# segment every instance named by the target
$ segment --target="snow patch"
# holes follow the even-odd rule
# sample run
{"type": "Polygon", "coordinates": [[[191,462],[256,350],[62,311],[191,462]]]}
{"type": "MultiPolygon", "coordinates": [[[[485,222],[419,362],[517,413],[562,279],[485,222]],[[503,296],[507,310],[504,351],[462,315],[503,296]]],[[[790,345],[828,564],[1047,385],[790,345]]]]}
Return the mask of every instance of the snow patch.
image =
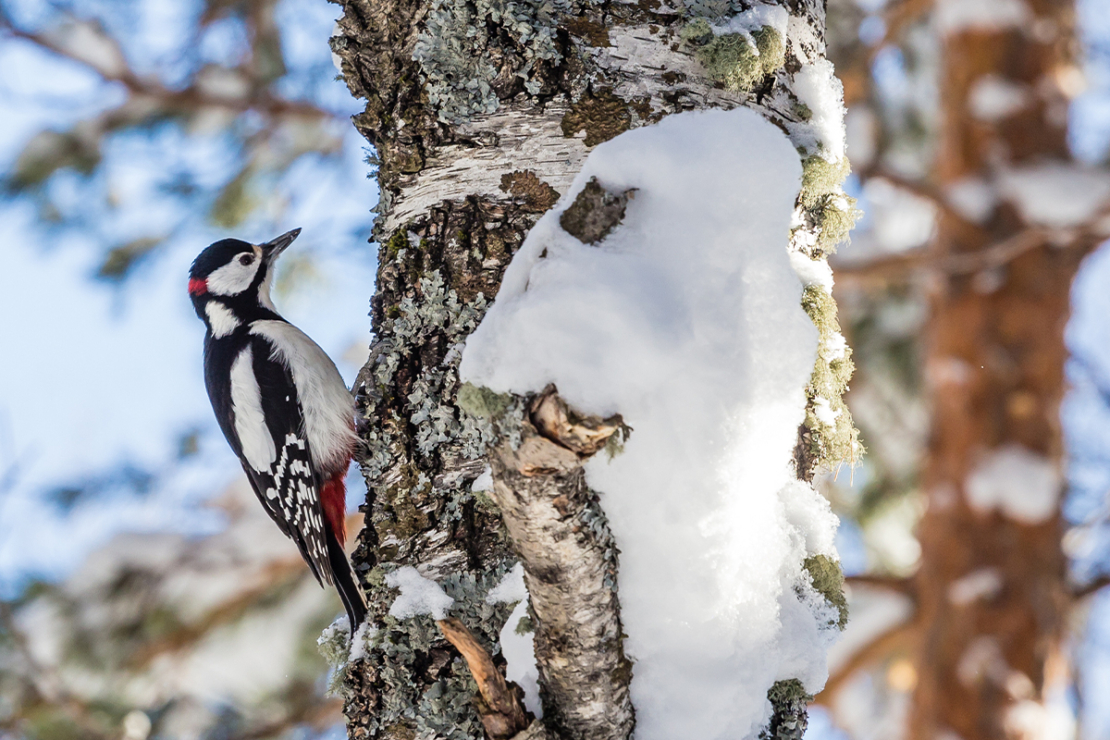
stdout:
{"type": "Polygon", "coordinates": [[[241,100],[247,97],[252,91],[252,83],[246,76],[237,70],[214,66],[207,66],[197,74],[197,87],[206,95],[216,98],[228,100],[241,100]]]}
{"type": "Polygon", "coordinates": [[[542,718],[543,711],[539,693],[538,672],[534,649],[534,631],[520,629],[528,616],[528,600],[522,600],[515,607],[501,631],[499,637],[502,653],[506,660],[506,678],[523,688],[525,707],[538,718],[542,718]]]}
{"type": "Polygon", "coordinates": [[[145,740],[149,736],[153,726],[149,716],[144,712],[140,710],[132,710],[125,715],[122,723],[124,731],[124,736],[126,740],[145,740]]]}
{"type": "Polygon", "coordinates": [[[368,649],[377,635],[378,630],[367,621],[364,621],[351,639],[350,649],[348,661],[354,661],[366,658],[368,649]]]}
{"type": "Polygon", "coordinates": [[[826,681],[825,652],[835,634],[836,611],[814,590],[801,564],[814,548],[831,556],[835,516],[794,486],[791,460],[817,350],[818,333],[800,306],[802,286],[787,254],[789,227],[801,176],[798,153],[782,132],[750,109],[682,113],[607,141],[593,150],[566,196],[535,225],[507,270],[497,299],[462,353],[461,379],[499,392],[530,393],[555,382],[562,397],[580,412],[605,416],[619,412],[634,429],[620,456],[598,455],[586,464],[587,483],[598,492],[621,554],[620,588],[626,652],[636,665],[631,687],[639,739],[755,737],[768,718],[767,691],[776,680],[797,678],[813,693],[826,681]],[[637,188],[620,226],[594,247],[585,245],[559,227],[559,217],[592,177],[612,193],[637,188]]]}
{"type": "Polygon", "coordinates": [[[486,598],[487,603],[517,603],[501,631],[499,637],[502,653],[506,660],[506,678],[520,685],[525,695],[524,701],[526,708],[538,718],[542,718],[542,704],[539,697],[538,672],[534,649],[534,630],[526,629],[528,616],[528,593],[524,580],[523,564],[518,563],[489,593],[486,598]]]}
{"type": "MultiPolygon", "coordinates": [[[[338,72],[342,75],[342,60],[340,56],[333,51],[331,53],[331,58],[333,65],[338,72]]],[[[332,38],[342,35],[342,29],[339,20],[337,19],[334,24],[330,36],[332,38]]]]}
{"type": "Polygon", "coordinates": [[[826,356],[829,362],[833,362],[841,359],[847,354],[847,343],[845,337],[838,332],[834,332],[825,341],[826,356]]]}
{"type": "Polygon", "coordinates": [[[1062,486],[1062,478],[1058,466],[1045,457],[1016,444],[996,449],[987,455],[968,476],[965,486],[968,502],[974,508],[982,512],[997,510],[1017,521],[1028,524],[1036,524],[1046,521],[1056,513],[1058,500],[1062,486]]]}
{"type": "Polygon", "coordinates": [[[814,260],[800,251],[791,251],[789,255],[791,265],[801,281],[805,286],[817,285],[823,288],[826,292],[831,294],[834,283],[832,270],[827,261],[823,259],[814,260]]]}
{"type": "Polygon", "coordinates": [[[1010,668],[996,638],[989,635],[983,635],[972,640],[961,656],[956,668],[957,677],[963,685],[970,687],[975,686],[985,679],[989,679],[999,685],[1005,685],[1010,672],[1010,668]]]}
{"type": "Polygon", "coordinates": [[[1033,19],[1027,3],[1022,0],[939,0],[936,5],[935,17],[938,28],[943,34],[953,34],[965,31],[990,31],[1022,26],[1033,19]]]}
{"type": "Polygon", "coordinates": [[[975,223],[984,223],[994,211],[999,199],[995,188],[981,178],[969,177],[954,182],[948,185],[945,190],[945,200],[959,215],[975,223]]]}
{"type": "Polygon", "coordinates": [[[794,529],[804,538],[806,556],[823,555],[835,561],[840,561],[835,546],[836,534],[840,519],[832,512],[830,502],[808,483],[795,479],[786,484],[778,493],[778,497],[782,504],[786,519],[794,529]]]}
{"type": "Polygon", "coordinates": [[[1014,704],[1006,709],[1003,719],[1003,724],[1009,736],[1021,738],[1036,738],[1040,740],[1071,740],[1076,737],[1075,716],[1066,695],[1053,700],[1047,697],[1044,704],[1032,699],[1025,699],[1014,704]]]}
{"type": "Polygon", "coordinates": [[[966,575],[950,584],[948,590],[948,599],[954,606],[966,606],[980,599],[991,598],[999,593],[1003,584],[1000,572],[994,568],[981,568],[966,575]]]}
{"type": "Polygon", "coordinates": [[[915,605],[909,597],[888,589],[855,585],[848,592],[849,609],[851,617],[841,638],[829,652],[829,666],[832,671],[838,671],[861,650],[881,635],[908,621],[914,615],[915,605]]]}
{"type": "Polygon", "coordinates": [[[1094,218],[1110,201],[1110,178],[1101,170],[1059,162],[1046,162],[1038,165],[1005,170],[999,174],[998,183],[1002,196],[1014,204],[1028,223],[1055,228],[1066,228],[1080,225],[1094,218]]]}
{"type": "Polygon", "coordinates": [[[833,410],[828,400],[819,396],[814,402],[814,414],[819,422],[827,426],[833,426],[843,411],[839,409],[833,410]]]}
{"type": "Polygon", "coordinates": [[[1030,101],[1029,86],[1011,82],[996,75],[986,75],[977,80],[970,91],[968,101],[970,111],[976,119],[991,123],[1001,121],[1026,107],[1030,101]]]}
{"type": "Polygon", "coordinates": [[[491,467],[487,465],[481,474],[472,482],[471,489],[472,492],[485,492],[493,490],[493,484],[492,471],[491,467]]]}
{"type": "Polygon", "coordinates": [[[106,77],[117,78],[124,76],[128,70],[128,64],[119,46],[96,21],[76,20],[66,20],[50,29],[44,34],[47,42],[53,45],[66,55],[93,68],[106,77]]]}
{"type": "Polygon", "coordinates": [[[850,153],[850,158],[854,167],[860,170],[865,170],[874,161],[877,151],[877,144],[879,136],[879,122],[877,116],[869,107],[862,105],[855,105],[848,108],[845,119],[846,133],[846,151],[850,153]]]}
{"type": "Polygon", "coordinates": [[[811,116],[806,124],[791,126],[792,131],[804,146],[806,138],[813,138],[819,146],[809,145],[810,153],[816,153],[829,162],[837,162],[845,156],[845,137],[843,91],[842,84],[835,75],[833,64],[826,59],[821,59],[805,65],[794,75],[793,91],[810,110],[811,116]],[[803,133],[806,128],[810,130],[808,137],[803,133]]]}
{"type": "Polygon", "coordinates": [[[931,238],[935,228],[936,208],[933,203],[881,177],[868,178],[863,188],[865,207],[870,220],[872,237],[884,252],[900,252],[923,245],[931,238]]]}
{"type": "Polygon", "coordinates": [[[517,563],[486,596],[486,602],[490,604],[503,603],[514,603],[528,599],[528,592],[523,578],[524,574],[522,563],[517,563]]]}
{"type": "Polygon", "coordinates": [[[726,23],[719,25],[710,25],[715,35],[738,33],[744,35],[758,55],[757,45],[751,33],[766,27],[772,27],[783,39],[787,39],[787,29],[789,14],[784,7],[773,5],[758,4],[729,18],[726,23]]]}
{"type": "Polygon", "coordinates": [[[401,593],[389,608],[389,615],[399,619],[404,619],[427,613],[437,620],[445,619],[449,608],[453,605],[454,599],[446,594],[436,582],[423,576],[413,566],[404,566],[386,575],[385,581],[388,586],[401,589],[401,593]]]}
{"type": "Polygon", "coordinates": [[[325,644],[333,644],[341,640],[347,640],[350,634],[350,622],[347,616],[343,615],[338,617],[322,631],[320,635],[317,639],[317,645],[321,646],[325,644]]]}

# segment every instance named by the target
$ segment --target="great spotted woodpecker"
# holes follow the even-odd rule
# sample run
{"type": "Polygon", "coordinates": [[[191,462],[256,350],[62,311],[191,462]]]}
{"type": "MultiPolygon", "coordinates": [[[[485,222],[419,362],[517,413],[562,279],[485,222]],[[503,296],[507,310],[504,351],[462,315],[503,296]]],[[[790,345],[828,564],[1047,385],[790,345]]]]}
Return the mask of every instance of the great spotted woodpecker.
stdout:
{"type": "Polygon", "coordinates": [[[204,359],[206,388],[219,424],[265,510],[283,532],[295,542],[316,579],[336,586],[354,630],[365,620],[366,608],[345,553],[345,477],[356,443],[353,400],[333,362],[316,343],[278,314],[269,296],[275,260],[301,232],[297,229],[259,246],[235,239],[220,240],[206,248],[193,262],[187,287],[197,314],[206,324],[204,359]]]}

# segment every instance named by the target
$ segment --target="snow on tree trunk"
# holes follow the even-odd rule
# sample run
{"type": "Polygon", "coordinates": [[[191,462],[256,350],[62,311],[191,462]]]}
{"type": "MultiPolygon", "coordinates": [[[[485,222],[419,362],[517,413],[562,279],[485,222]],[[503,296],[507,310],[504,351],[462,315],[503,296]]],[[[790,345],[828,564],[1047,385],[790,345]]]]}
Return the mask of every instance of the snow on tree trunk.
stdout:
{"type": "Polygon", "coordinates": [[[824,682],[824,644],[846,618],[828,511],[807,483],[817,468],[858,454],[855,432],[841,397],[852,368],[836,320],[826,256],[847,234],[856,212],[839,187],[847,173],[839,85],[823,57],[824,3],[804,1],[752,7],[738,2],[506,2],[502,0],[348,0],[332,42],[351,92],[367,101],[354,123],[374,146],[381,193],[376,234],[380,246],[372,354],[357,383],[368,520],[353,558],[370,600],[369,623],[336,673],[353,738],[509,738],[521,728],[488,676],[488,658],[524,683],[523,704],[544,717],[519,737],[592,738],[662,737],[801,737],[807,696],[824,682]],[[498,295],[481,340],[463,349],[498,295]],[[531,310],[547,321],[510,328],[531,310]],[[465,355],[472,377],[463,384],[458,364],[465,355]],[[420,579],[390,574],[412,566],[420,579]]]}
{"type": "MultiPolygon", "coordinates": [[[[802,565],[811,556],[834,558],[835,519],[824,498],[794,477],[791,457],[806,405],[805,388],[816,359],[818,333],[801,306],[802,287],[785,247],[801,173],[797,152],[783,133],[750,109],[679,114],[603,143],[591,154],[566,197],[536,224],[507,271],[495,303],[467,344],[460,369],[462,380],[499,392],[527,396],[553,384],[570,408],[602,418],[618,415],[633,428],[621,454],[590,457],[584,479],[597,492],[620,556],[619,593],[626,652],[633,663],[632,694],[639,738],[754,736],[766,722],[767,692],[777,679],[798,678],[812,691],[826,679],[824,654],[840,615],[814,588],[802,565]],[[585,244],[561,226],[576,196],[593,180],[614,192],[633,193],[620,225],[598,244],[585,244]]],[[[531,553],[522,551],[527,584],[542,588],[545,573],[531,553]]],[[[512,504],[515,488],[494,466],[497,501],[512,504]]],[[[536,602],[538,638],[545,637],[544,612],[536,602]]],[[[530,453],[520,444],[512,468],[530,453]]],[[[568,451],[567,464],[577,469],[580,456],[568,451]]],[[[505,517],[514,540],[514,516],[505,517]]]]}

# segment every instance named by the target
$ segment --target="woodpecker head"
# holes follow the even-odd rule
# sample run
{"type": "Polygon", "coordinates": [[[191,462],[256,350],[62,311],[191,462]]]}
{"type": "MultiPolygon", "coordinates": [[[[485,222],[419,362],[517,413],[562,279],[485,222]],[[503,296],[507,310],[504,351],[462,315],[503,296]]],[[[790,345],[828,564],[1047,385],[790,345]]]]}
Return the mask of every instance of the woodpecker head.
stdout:
{"type": "Polygon", "coordinates": [[[239,324],[237,317],[260,307],[274,311],[269,294],[275,260],[301,232],[299,228],[288,232],[271,241],[257,245],[235,239],[225,239],[208,246],[195,260],[190,271],[188,289],[198,316],[204,320],[218,338],[230,323],[239,324]]]}

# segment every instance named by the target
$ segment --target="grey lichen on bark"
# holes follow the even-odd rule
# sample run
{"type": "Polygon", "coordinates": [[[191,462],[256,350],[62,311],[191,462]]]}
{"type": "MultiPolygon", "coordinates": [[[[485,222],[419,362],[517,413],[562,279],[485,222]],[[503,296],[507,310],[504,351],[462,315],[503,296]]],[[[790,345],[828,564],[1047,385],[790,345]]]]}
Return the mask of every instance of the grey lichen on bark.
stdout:
{"type": "MultiPolygon", "coordinates": [[[[362,446],[357,457],[367,483],[366,524],[353,557],[377,630],[361,658],[345,668],[345,707],[351,738],[482,738],[476,687],[465,661],[428,615],[399,620],[388,613],[397,591],[385,585],[388,571],[410,564],[456,599],[451,612],[501,666],[498,636],[511,608],[485,598],[518,558],[524,559],[535,624],[545,716],[518,737],[628,738],[634,720],[627,692],[633,669],[621,647],[616,550],[595,493],[586,487],[580,463],[588,453],[542,433],[543,417],[533,397],[502,396],[460,384],[457,369],[463,343],[496,294],[505,269],[537,218],[565,194],[591,148],[619,134],[678,112],[716,107],[751,106],[790,135],[806,125],[807,111],[792,90],[794,74],[823,57],[824,3],[820,0],[782,2],[790,17],[782,39],[762,30],[752,35],[759,57],[729,38],[707,54],[683,39],[683,30],[698,19],[716,23],[751,7],[736,0],[556,0],[342,0],[343,14],[331,43],[351,93],[366,102],[353,123],[374,148],[380,194],[375,234],[380,249],[376,292],[370,306],[375,336],[370,357],[356,384],[362,446]],[[491,496],[470,489],[489,464],[496,482],[491,496]],[[527,462],[530,449],[556,460],[550,471],[527,462]],[[731,78],[721,72],[724,63],[743,66],[731,78]]],[[[791,243],[819,259],[845,229],[835,217],[834,186],[819,178],[799,203],[801,218],[791,243]]],[[[600,240],[621,221],[625,194],[616,193],[581,206],[582,241],[600,240]]],[[[804,700],[776,684],[772,728],[804,727],[804,700]]],[[[832,457],[813,441],[815,427],[803,426],[797,474],[806,480],[832,457]]],[[[814,321],[835,322],[835,305],[822,300],[814,321]]],[[[612,451],[628,429],[613,434],[602,424],[612,451]]],[[[579,416],[567,428],[585,429],[579,416]]]]}

